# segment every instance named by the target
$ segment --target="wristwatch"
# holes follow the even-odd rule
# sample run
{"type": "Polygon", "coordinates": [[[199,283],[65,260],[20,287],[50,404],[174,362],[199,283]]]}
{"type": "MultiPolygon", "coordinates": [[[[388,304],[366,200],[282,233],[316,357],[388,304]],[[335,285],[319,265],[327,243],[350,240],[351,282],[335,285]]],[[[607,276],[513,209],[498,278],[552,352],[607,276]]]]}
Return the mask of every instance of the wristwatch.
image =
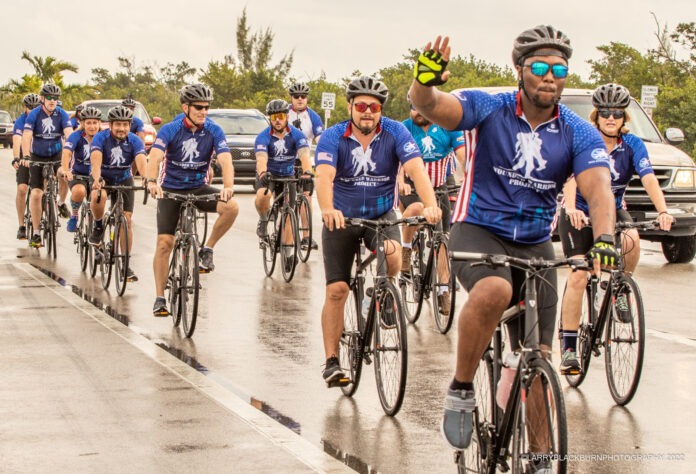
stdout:
{"type": "Polygon", "coordinates": [[[611,246],[615,245],[614,239],[612,235],[606,234],[602,234],[595,240],[595,244],[599,243],[603,243],[613,245],[611,246]]]}

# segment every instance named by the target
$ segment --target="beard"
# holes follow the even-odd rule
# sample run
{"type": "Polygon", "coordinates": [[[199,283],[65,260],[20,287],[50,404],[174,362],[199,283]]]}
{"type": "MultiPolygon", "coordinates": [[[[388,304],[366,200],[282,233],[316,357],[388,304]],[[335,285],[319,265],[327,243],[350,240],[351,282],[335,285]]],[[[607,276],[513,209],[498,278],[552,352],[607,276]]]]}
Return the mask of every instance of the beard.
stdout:
{"type": "Polygon", "coordinates": [[[431,122],[421,115],[417,114],[412,120],[415,125],[422,127],[429,125],[431,122]]]}
{"type": "Polygon", "coordinates": [[[285,124],[281,126],[272,125],[274,132],[279,133],[280,133],[285,130],[285,129],[287,125],[285,124]]]}

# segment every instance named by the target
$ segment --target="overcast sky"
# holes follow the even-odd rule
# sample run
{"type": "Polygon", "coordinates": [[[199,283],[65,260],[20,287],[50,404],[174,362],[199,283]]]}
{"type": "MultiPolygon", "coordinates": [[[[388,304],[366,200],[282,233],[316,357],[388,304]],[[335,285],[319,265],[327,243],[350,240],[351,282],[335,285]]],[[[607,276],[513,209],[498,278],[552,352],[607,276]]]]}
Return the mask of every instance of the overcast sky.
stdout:
{"type": "Polygon", "coordinates": [[[569,35],[574,51],[570,69],[585,78],[589,75],[587,60],[601,57],[595,47],[614,41],[626,43],[642,52],[656,45],[653,11],[660,22],[672,29],[680,22],[696,21],[696,2],[692,0],[635,0],[621,2],[602,0],[567,2],[496,0],[467,1],[463,0],[405,0],[395,1],[361,0],[344,1],[330,0],[195,0],[121,0],[104,2],[99,0],[26,0],[3,2],[2,29],[5,40],[1,53],[0,84],[32,72],[30,65],[19,58],[23,49],[37,56],[51,56],[74,63],[80,68],[79,74],[65,73],[67,83],[84,83],[90,79],[92,68],[103,67],[116,72],[118,55],[134,58],[137,66],[184,62],[203,69],[210,60],[221,60],[226,54],[236,54],[236,22],[245,6],[252,31],[269,28],[275,33],[274,50],[276,60],[294,50],[293,76],[301,80],[316,79],[323,71],[332,82],[348,75],[357,69],[369,74],[400,61],[409,48],[420,47],[439,34],[450,36],[454,55],[468,55],[500,65],[509,65],[512,40],[522,31],[538,24],[552,24],[569,35]]]}

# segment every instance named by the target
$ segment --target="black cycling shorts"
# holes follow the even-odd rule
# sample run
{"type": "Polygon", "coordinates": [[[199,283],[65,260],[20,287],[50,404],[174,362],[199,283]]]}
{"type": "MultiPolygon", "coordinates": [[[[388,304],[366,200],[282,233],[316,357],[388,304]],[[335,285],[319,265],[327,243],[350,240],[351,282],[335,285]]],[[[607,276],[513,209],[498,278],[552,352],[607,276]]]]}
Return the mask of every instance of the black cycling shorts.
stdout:
{"type": "Polygon", "coordinates": [[[20,165],[16,171],[16,181],[17,185],[24,184],[28,185],[30,178],[30,172],[29,167],[20,165]]]}
{"type": "MultiPolygon", "coordinates": [[[[38,188],[43,189],[44,185],[43,167],[39,166],[30,166],[29,171],[29,182],[30,188],[38,188]]],[[[50,157],[44,157],[32,154],[31,157],[31,163],[53,163],[54,172],[57,174],[61,164],[61,154],[60,152],[50,157]]]]}
{"type": "Polygon", "coordinates": [[[77,185],[81,185],[86,189],[87,197],[91,193],[91,189],[92,181],[91,176],[88,176],[77,173],[73,173],[74,178],[68,182],[69,189],[72,191],[73,187],[77,185]],[[88,181],[86,181],[82,178],[88,178],[88,181]],[[77,177],[82,179],[75,179],[77,177]]]}
{"type": "MultiPolygon", "coordinates": [[[[438,201],[438,205],[442,211],[442,221],[437,225],[438,230],[442,230],[445,232],[449,232],[451,227],[450,218],[451,220],[451,207],[448,195],[444,194],[440,196],[435,195],[438,201]]],[[[415,191],[415,187],[412,181],[407,176],[404,181],[411,186],[412,193],[408,195],[399,195],[399,198],[405,209],[413,203],[422,202],[422,201],[415,191]]],[[[446,191],[447,186],[446,184],[435,189],[437,190],[442,189],[446,191]]]]}
{"type": "MultiPolygon", "coordinates": [[[[376,233],[374,229],[366,227],[349,226],[343,229],[335,229],[331,232],[323,225],[322,232],[322,245],[326,284],[343,281],[349,284],[354,260],[362,241],[368,249],[374,251],[376,247],[376,233]]],[[[393,240],[400,244],[401,239],[399,226],[391,226],[386,229],[387,240],[393,240]]],[[[386,219],[392,221],[398,220],[396,214],[393,210],[375,219],[386,219]]]]}
{"type": "MultiPolygon", "coordinates": [[[[558,233],[561,240],[564,254],[566,258],[578,255],[584,255],[594,246],[594,238],[591,226],[586,226],[579,230],[572,226],[567,216],[565,208],[561,208],[558,226],[558,233]]],[[[617,222],[634,222],[629,213],[624,209],[616,209],[616,218],[617,222]]]]}
{"type": "MultiPolygon", "coordinates": [[[[260,180],[258,176],[255,179],[254,191],[258,191],[260,189],[267,188],[272,195],[274,199],[282,193],[284,187],[284,183],[280,182],[274,182],[271,180],[267,186],[263,185],[260,180]]],[[[296,200],[297,188],[296,183],[290,183],[289,190],[290,191],[289,202],[291,207],[294,208],[296,200]]]]}
{"type": "MultiPolygon", "coordinates": [[[[157,204],[157,231],[158,235],[175,235],[180,213],[180,209],[183,203],[172,199],[164,198],[158,199],[157,204]]],[[[219,189],[209,185],[204,185],[197,188],[184,190],[163,188],[164,191],[177,194],[192,194],[197,195],[220,194],[219,189]]],[[[218,201],[204,201],[195,203],[196,208],[201,211],[209,213],[217,212],[217,207],[218,201]]]]}
{"type": "MultiPolygon", "coordinates": [[[[495,254],[502,254],[523,258],[541,257],[545,259],[555,259],[555,254],[551,240],[531,245],[515,243],[502,239],[480,226],[459,222],[453,225],[449,243],[450,250],[495,254]]],[[[525,272],[509,267],[492,268],[485,265],[471,266],[469,262],[452,261],[452,269],[466,290],[470,291],[478,281],[486,277],[495,276],[505,279],[512,285],[513,295],[507,306],[519,303],[524,297],[525,272]]],[[[555,269],[539,272],[542,279],[538,289],[538,315],[540,330],[540,342],[550,347],[553,342],[558,297],[557,290],[557,277],[555,269]]],[[[513,351],[519,347],[518,338],[524,334],[524,318],[520,318],[507,324],[513,351]]]]}
{"type": "MultiPolygon", "coordinates": [[[[135,191],[131,189],[132,190],[123,191],[123,211],[132,213],[134,208],[135,191]]],[[[118,183],[108,179],[102,178],[105,186],[134,186],[134,181],[133,176],[125,180],[118,183]]],[[[120,191],[114,190],[107,190],[108,199],[111,201],[111,207],[117,201],[117,193],[120,191]]]]}

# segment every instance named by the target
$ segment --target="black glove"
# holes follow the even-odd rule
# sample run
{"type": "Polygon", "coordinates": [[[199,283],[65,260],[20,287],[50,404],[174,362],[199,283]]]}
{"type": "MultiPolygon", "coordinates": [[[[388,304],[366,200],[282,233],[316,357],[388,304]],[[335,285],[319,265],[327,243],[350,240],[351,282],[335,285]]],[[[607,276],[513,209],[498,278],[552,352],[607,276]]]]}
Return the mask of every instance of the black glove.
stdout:
{"type": "Polygon", "coordinates": [[[313,184],[314,174],[310,171],[303,173],[300,177],[300,185],[302,186],[303,190],[307,192],[312,193],[314,188],[314,182],[313,184]]]}
{"type": "Polygon", "coordinates": [[[414,78],[421,84],[428,87],[440,85],[446,82],[442,79],[442,75],[445,71],[448,61],[444,60],[441,55],[433,50],[429,50],[421,53],[416,62],[414,68],[414,78]]]}
{"type": "Polygon", "coordinates": [[[258,176],[259,181],[262,187],[268,187],[270,179],[270,175],[266,170],[259,175],[258,176]]]}
{"type": "Polygon", "coordinates": [[[614,267],[618,261],[619,256],[614,245],[612,236],[601,236],[597,240],[592,248],[588,252],[586,255],[592,261],[598,259],[601,265],[605,266],[614,267]]]}

